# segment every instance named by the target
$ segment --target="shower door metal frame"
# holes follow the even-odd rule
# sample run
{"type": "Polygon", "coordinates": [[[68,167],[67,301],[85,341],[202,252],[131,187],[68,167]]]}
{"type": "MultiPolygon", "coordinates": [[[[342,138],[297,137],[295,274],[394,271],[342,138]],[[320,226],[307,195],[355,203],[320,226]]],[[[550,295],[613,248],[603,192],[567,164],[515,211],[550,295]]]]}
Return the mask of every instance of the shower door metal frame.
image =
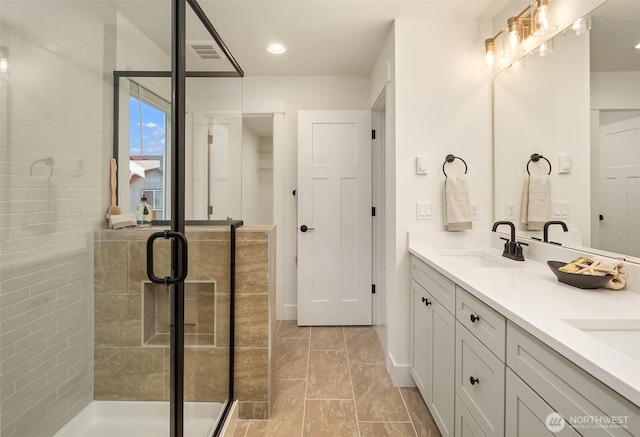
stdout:
{"type": "MultiPolygon", "coordinates": [[[[172,108],[172,174],[171,231],[185,234],[185,145],[186,131],[185,127],[186,101],[186,6],[187,2],[214,39],[236,71],[237,77],[243,77],[244,73],[199,5],[196,0],[172,0],[172,54],[171,58],[172,108]]],[[[184,280],[173,286],[172,318],[174,322],[171,332],[171,370],[170,383],[171,387],[170,406],[170,437],[184,437],[184,291],[184,280]]],[[[177,271],[185,271],[187,266],[176,269],[182,261],[183,257],[180,251],[186,247],[172,242],[172,275],[177,271]]],[[[233,383],[230,377],[230,393],[232,397],[233,383]]],[[[227,407],[234,400],[230,397],[227,407]]],[[[230,356],[234,355],[230,348],[230,356]]],[[[234,256],[231,262],[234,266],[234,256]]]]}
{"type": "MultiPolygon", "coordinates": [[[[172,0],[172,46],[171,69],[172,93],[172,159],[171,228],[172,232],[185,234],[185,145],[186,131],[185,127],[186,97],[186,3],[188,3],[219,46],[240,77],[244,75],[242,70],[199,5],[196,0],[172,0]]],[[[174,321],[171,331],[171,360],[170,433],[171,437],[184,437],[184,293],[184,280],[173,285],[172,320],[174,321]]],[[[175,244],[175,240],[172,244],[172,274],[186,270],[187,266],[175,267],[181,265],[183,257],[180,251],[185,249],[184,245],[175,244]]],[[[230,356],[234,354],[230,351],[230,356]]]]}
{"type": "MultiPolygon", "coordinates": [[[[114,103],[113,158],[118,159],[119,121],[119,77],[171,77],[171,108],[172,125],[171,136],[172,140],[171,161],[171,232],[184,235],[186,222],[185,217],[185,151],[186,77],[244,77],[244,72],[196,0],[172,0],[171,35],[171,71],[114,71],[114,103]],[[227,72],[186,71],[186,6],[187,2],[235,70],[227,72]]],[[[170,287],[172,287],[170,353],[171,370],[170,379],[171,392],[170,399],[170,437],[184,437],[184,280],[170,287]]],[[[234,330],[234,298],[235,245],[231,243],[230,266],[232,274],[230,278],[230,318],[229,399],[214,431],[214,435],[218,435],[221,430],[221,425],[228,415],[233,400],[234,330]]],[[[177,272],[186,272],[188,265],[184,265],[186,245],[178,244],[172,239],[171,250],[171,265],[172,275],[177,277],[177,272]]],[[[234,244],[236,228],[242,225],[242,220],[218,222],[230,226],[231,239],[234,244]]],[[[210,225],[217,224],[213,222],[206,222],[210,225]]]]}

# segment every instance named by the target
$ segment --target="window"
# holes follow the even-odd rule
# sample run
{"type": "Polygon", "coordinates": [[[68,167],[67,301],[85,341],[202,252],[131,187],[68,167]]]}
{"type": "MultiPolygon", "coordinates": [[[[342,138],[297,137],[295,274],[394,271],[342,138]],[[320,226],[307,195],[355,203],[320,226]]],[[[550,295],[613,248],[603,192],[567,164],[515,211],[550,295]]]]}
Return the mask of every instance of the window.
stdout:
{"type": "Polygon", "coordinates": [[[167,142],[170,122],[171,106],[169,102],[136,82],[130,81],[129,111],[129,137],[130,175],[129,181],[130,189],[130,210],[134,210],[142,195],[146,195],[148,203],[153,207],[153,219],[160,220],[166,219],[166,186],[167,182],[166,171],[167,142]]]}

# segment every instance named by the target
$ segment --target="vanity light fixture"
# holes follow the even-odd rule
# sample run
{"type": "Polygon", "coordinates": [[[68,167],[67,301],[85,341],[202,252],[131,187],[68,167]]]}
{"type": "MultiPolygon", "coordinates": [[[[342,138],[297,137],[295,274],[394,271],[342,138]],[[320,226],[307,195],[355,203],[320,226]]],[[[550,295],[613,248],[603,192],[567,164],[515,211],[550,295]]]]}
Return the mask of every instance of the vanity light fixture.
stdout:
{"type": "Polygon", "coordinates": [[[9,68],[9,48],[5,46],[0,46],[0,76],[5,77],[7,76],[9,68]]]}
{"type": "Polygon", "coordinates": [[[503,57],[510,58],[522,53],[523,51],[520,47],[520,43],[522,39],[520,22],[518,17],[510,17],[507,22],[507,25],[502,33],[502,41],[503,57]]]}
{"type": "Polygon", "coordinates": [[[587,32],[591,29],[591,16],[586,16],[578,19],[569,27],[563,33],[568,36],[577,36],[587,32]]]}
{"type": "Polygon", "coordinates": [[[635,45],[635,49],[639,49],[640,51],[640,43],[639,43],[635,45]]]}
{"type": "Polygon", "coordinates": [[[536,57],[543,57],[552,54],[554,49],[554,41],[555,40],[551,39],[543,43],[535,49],[530,52],[530,55],[536,57]]]}
{"type": "Polygon", "coordinates": [[[532,25],[531,34],[534,36],[543,36],[551,34],[558,28],[552,21],[552,16],[549,4],[550,0],[534,0],[531,6],[531,27],[532,25]]]}
{"type": "Polygon", "coordinates": [[[282,54],[286,52],[286,48],[283,44],[277,43],[272,43],[267,47],[267,51],[272,54],[278,54],[276,55],[282,54]]]}
{"type": "Polygon", "coordinates": [[[483,72],[493,73],[495,67],[496,55],[495,50],[496,52],[495,42],[493,38],[484,39],[486,40],[483,46],[483,72]]]}
{"type": "MultiPolygon", "coordinates": [[[[484,62],[484,66],[483,71],[488,70],[493,70],[492,62],[495,63],[496,53],[495,41],[501,41],[500,48],[501,58],[511,59],[516,58],[524,53],[523,42],[533,36],[542,36],[551,34],[557,30],[558,26],[554,24],[550,6],[551,0],[532,0],[519,14],[508,18],[506,26],[491,38],[487,38],[483,46],[484,62]]],[[[537,56],[543,56],[553,52],[553,42],[546,42],[541,48],[537,49],[537,56]]],[[[513,68],[513,64],[508,68],[513,68]]]]}

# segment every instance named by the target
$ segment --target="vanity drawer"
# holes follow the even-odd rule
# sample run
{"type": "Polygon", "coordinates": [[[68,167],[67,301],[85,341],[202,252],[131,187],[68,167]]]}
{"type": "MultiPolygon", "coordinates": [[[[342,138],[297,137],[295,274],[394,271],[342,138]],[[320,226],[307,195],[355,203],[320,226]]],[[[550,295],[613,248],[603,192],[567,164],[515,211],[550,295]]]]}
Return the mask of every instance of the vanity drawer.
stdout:
{"type": "Polygon", "coordinates": [[[506,318],[473,296],[461,287],[456,286],[456,317],[460,322],[495,354],[500,360],[505,361],[506,318]]]}
{"type": "Polygon", "coordinates": [[[636,406],[605,385],[510,321],[507,325],[507,365],[527,384],[556,411],[565,418],[587,418],[591,417],[598,418],[625,417],[625,426],[610,427],[606,424],[601,427],[594,424],[572,424],[580,434],[586,437],[591,436],[640,436],[640,408],[636,406]]]}
{"type": "Polygon", "coordinates": [[[455,312],[455,283],[425,263],[413,256],[412,255],[411,277],[426,290],[452,314],[455,312]]]}
{"type": "Polygon", "coordinates": [[[504,413],[505,365],[485,346],[461,324],[457,321],[456,326],[456,393],[469,411],[486,437],[504,435],[504,413]]]}

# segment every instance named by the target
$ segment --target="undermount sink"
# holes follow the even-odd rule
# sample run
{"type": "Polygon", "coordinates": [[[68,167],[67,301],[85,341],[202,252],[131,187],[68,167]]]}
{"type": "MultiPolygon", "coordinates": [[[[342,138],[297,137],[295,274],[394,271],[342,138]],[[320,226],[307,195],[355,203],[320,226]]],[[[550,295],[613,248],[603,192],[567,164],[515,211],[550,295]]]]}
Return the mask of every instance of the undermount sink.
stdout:
{"type": "Polygon", "coordinates": [[[563,321],[598,340],[616,349],[640,362],[640,319],[564,319],[563,321]]]}
{"type": "Polygon", "coordinates": [[[442,253],[440,255],[446,258],[451,262],[470,268],[505,268],[521,267],[514,261],[507,260],[499,256],[480,251],[469,252],[463,251],[453,251],[442,253]]]}

